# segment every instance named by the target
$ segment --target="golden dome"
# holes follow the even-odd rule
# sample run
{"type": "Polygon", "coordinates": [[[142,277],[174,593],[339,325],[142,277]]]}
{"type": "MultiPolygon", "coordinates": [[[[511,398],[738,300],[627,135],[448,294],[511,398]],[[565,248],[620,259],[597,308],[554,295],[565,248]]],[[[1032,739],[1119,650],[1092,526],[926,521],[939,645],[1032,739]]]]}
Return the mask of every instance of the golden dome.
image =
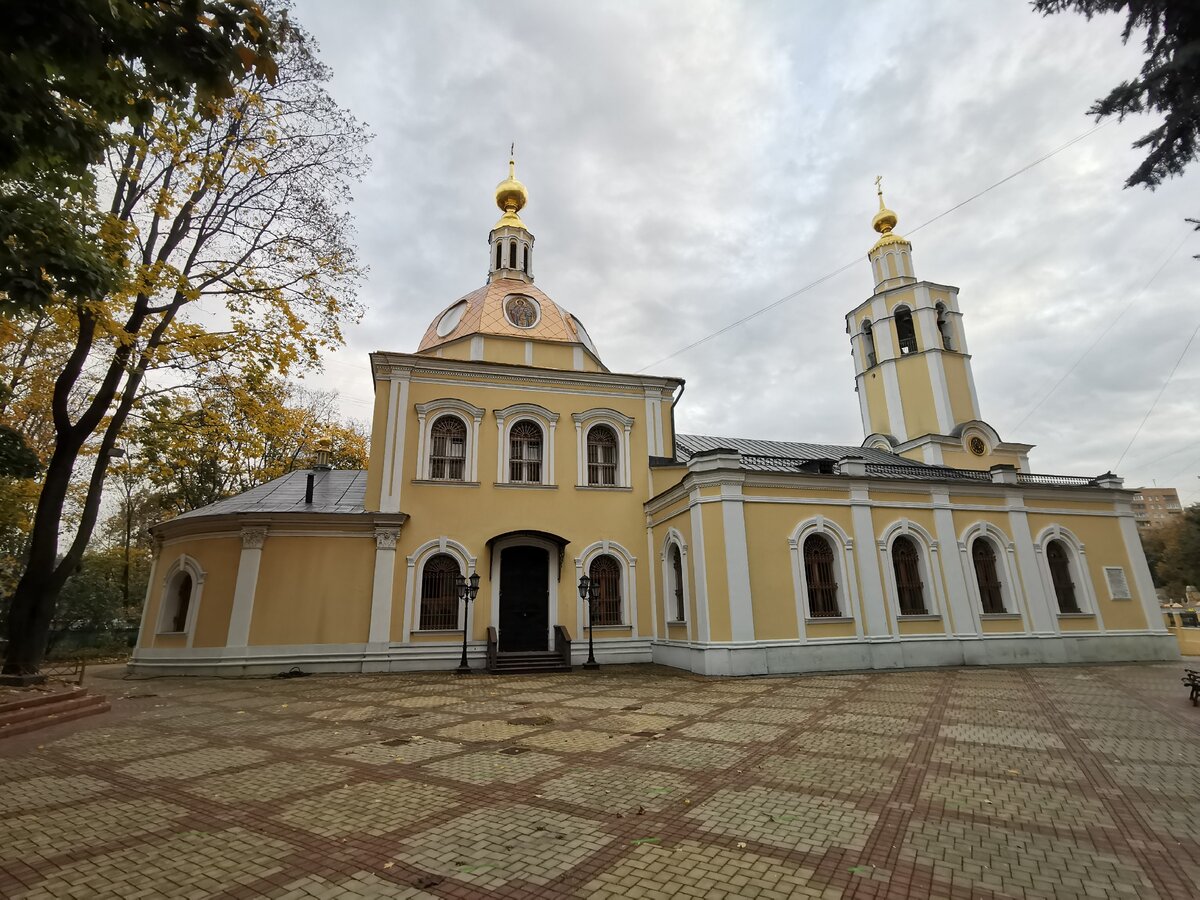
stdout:
{"type": "Polygon", "coordinates": [[[872,220],[872,226],[881,236],[872,249],[873,250],[887,244],[908,243],[903,237],[892,232],[898,221],[897,213],[885,206],[882,194],[881,181],[882,176],[878,176],[876,180],[879,208],[872,220]]]}
{"type": "Polygon", "coordinates": [[[515,178],[515,160],[510,157],[508,177],[497,185],[495,192],[495,201],[498,207],[504,214],[494,227],[501,227],[507,225],[524,228],[524,224],[517,214],[526,204],[528,200],[528,192],[524,185],[515,178]]]}

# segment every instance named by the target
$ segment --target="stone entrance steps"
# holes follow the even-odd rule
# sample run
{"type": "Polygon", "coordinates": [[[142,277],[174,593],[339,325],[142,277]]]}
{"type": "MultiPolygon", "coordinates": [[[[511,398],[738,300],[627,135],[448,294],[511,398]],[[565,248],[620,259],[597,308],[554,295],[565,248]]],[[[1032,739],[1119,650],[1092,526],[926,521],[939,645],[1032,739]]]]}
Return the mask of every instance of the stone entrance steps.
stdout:
{"type": "Polygon", "coordinates": [[[494,674],[525,674],[559,672],[570,672],[571,668],[556,651],[529,651],[527,652],[500,652],[496,656],[494,665],[488,669],[494,674]]]}
{"type": "Polygon", "coordinates": [[[89,693],[85,688],[71,687],[61,690],[20,692],[18,696],[0,701],[0,739],[87,716],[109,711],[112,707],[105,697],[89,693]]]}

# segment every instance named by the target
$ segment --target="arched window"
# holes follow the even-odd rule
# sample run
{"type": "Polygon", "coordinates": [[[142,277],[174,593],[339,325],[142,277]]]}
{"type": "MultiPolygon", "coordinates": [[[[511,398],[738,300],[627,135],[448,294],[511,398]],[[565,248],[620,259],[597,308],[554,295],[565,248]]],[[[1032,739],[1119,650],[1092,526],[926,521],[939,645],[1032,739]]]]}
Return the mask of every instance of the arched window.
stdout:
{"type": "Polygon", "coordinates": [[[925,615],[927,611],[924,598],[924,588],[921,576],[918,549],[911,538],[899,535],[892,544],[891,552],[901,615],[925,615]]]}
{"type": "Polygon", "coordinates": [[[510,454],[510,481],[516,483],[527,483],[540,484],[542,480],[542,430],[536,423],[529,420],[523,420],[516,423],[509,432],[510,454]]]}
{"type": "Polygon", "coordinates": [[[529,268],[531,251],[531,247],[525,244],[522,262],[524,274],[529,274],[529,268]]]}
{"type": "Polygon", "coordinates": [[[466,454],[466,426],[457,416],[445,415],[434,421],[431,431],[430,458],[430,478],[436,480],[463,481],[464,477],[466,454]]]}
{"type": "Polygon", "coordinates": [[[510,241],[509,250],[509,268],[517,269],[517,244],[515,240],[510,241]]]}
{"type": "Polygon", "coordinates": [[[495,268],[498,269],[502,267],[502,258],[503,246],[501,242],[497,242],[496,247],[496,255],[495,268]]]}
{"type": "Polygon", "coordinates": [[[187,628],[187,622],[191,599],[193,584],[193,580],[190,574],[184,572],[176,586],[173,599],[174,606],[171,620],[171,632],[184,632],[187,628]]]}
{"type": "Polygon", "coordinates": [[[998,574],[996,554],[993,544],[989,539],[981,537],[973,541],[971,553],[981,600],[982,611],[986,614],[1002,614],[1006,612],[1003,599],[1002,589],[998,574]]]}
{"type": "Polygon", "coordinates": [[[594,486],[617,486],[618,441],[616,433],[608,425],[596,425],[589,430],[587,440],[587,470],[588,484],[594,486]]]}
{"type": "Polygon", "coordinates": [[[872,326],[870,320],[865,320],[862,325],[862,332],[864,343],[864,350],[867,367],[875,366],[877,361],[875,341],[872,326]]]}
{"type": "Polygon", "coordinates": [[[943,348],[947,350],[954,350],[950,330],[950,325],[946,316],[947,312],[946,306],[939,301],[936,305],[937,321],[937,327],[941,337],[943,348]]]}
{"type": "Polygon", "coordinates": [[[686,617],[686,603],[683,584],[682,557],[678,544],[672,544],[670,554],[671,569],[673,582],[672,586],[674,598],[674,614],[675,621],[682,622],[686,617]]]}
{"type": "Polygon", "coordinates": [[[912,314],[908,307],[902,306],[897,308],[894,314],[894,318],[898,342],[901,355],[917,352],[918,348],[912,314]]]}
{"type": "Polygon", "coordinates": [[[621,570],[620,563],[612,555],[604,554],[595,558],[590,565],[590,579],[596,586],[596,599],[593,603],[592,622],[595,626],[622,625],[621,570]]]}
{"type": "Polygon", "coordinates": [[[1072,577],[1069,552],[1062,542],[1056,539],[1049,542],[1046,549],[1047,560],[1055,593],[1061,613],[1077,613],[1081,612],[1076,596],[1075,587],[1072,577]]]}
{"type": "Polygon", "coordinates": [[[805,539],[803,547],[804,566],[811,617],[836,617],[841,615],[838,603],[838,585],[836,580],[833,548],[825,537],[813,533],[805,539]]]}
{"type": "Polygon", "coordinates": [[[421,602],[419,624],[419,630],[457,630],[459,626],[459,602],[457,590],[457,580],[461,573],[458,563],[450,554],[440,553],[430,558],[424,566],[421,584],[421,602]]]}

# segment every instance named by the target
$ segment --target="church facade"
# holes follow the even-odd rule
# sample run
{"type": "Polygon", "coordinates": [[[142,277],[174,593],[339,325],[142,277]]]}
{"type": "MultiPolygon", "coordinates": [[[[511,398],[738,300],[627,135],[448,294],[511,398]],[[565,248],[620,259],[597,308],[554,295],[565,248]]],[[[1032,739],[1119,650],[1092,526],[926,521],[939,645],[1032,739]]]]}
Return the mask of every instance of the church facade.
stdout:
{"type": "Polygon", "coordinates": [[[285,671],[389,671],[454,668],[464,650],[473,668],[545,657],[579,664],[587,654],[588,625],[599,663],[654,662],[705,674],[732,675],[940,665],[1171,659],[1179,650],[1162,622],[1127,491],[1118,477],[1050,476],[1031,472],[1028,445],[1004,441],[981,417],[957,288],[916,279],[911,248],[880,196],[869,260],[875,291],[846,315],[865,439],[859,447],[676,434],[674,412],[684,390],[681,379],[613,373],[605,367],[582,322],[534,285],[534,238],[520,217],[528,193],[510,172],[495,193],[502,216],[489,235],[487,283],[438,313],[413,353],[372,353],[375,397],[368,471],[336,471],[320,464],[155,526],[156,554],[132,669],[160,673],[247,674],[285,671]]]}

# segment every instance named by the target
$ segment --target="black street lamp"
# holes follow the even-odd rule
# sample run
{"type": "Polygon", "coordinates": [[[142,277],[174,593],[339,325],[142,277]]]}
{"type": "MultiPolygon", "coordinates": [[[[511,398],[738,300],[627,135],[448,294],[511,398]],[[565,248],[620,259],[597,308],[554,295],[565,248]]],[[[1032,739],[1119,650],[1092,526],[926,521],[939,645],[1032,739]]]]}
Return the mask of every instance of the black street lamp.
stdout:
{"type": "Polygon", "coordinates": [[[459,573],[456,580],[456,586],[458,597],[464,604],[464,610],[463,645],[460,663],[456,671],[459,674],[471,674],[472,671],[468,664],[467,651],[469,616],[470,603],[475,599],[479,591],[480,576],[474,572],[468,579],[459,573]]]}
{"type": "Polygon", "coordinates": [[[594,616],[594,602],[598,597],[598,583],[590,579],[585,573],[581,578],[579,584],[579,594],[582,600],[586,601],[588,609],[588,627],[589,653],[587,661],[583,665],[584,669],[598,669],[599,665],[594,656],[593,634],[594,616]]]}

